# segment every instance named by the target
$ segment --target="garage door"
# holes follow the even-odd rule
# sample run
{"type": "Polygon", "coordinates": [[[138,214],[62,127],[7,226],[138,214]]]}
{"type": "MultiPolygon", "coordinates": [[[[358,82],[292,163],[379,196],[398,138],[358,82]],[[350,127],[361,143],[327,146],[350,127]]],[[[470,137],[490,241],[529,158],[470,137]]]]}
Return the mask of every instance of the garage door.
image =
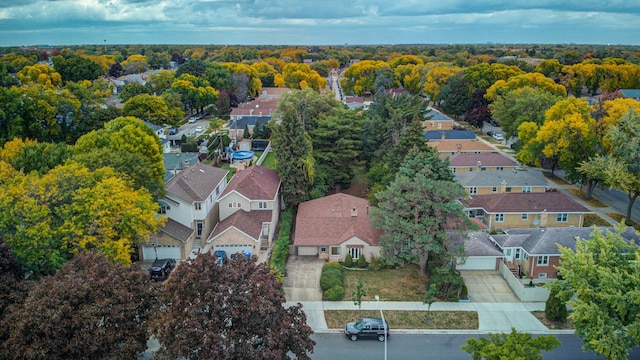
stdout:
{"type": "Polygon", "coordinates": [[[252,254],[253,256],[253,245],[214,245],[213,250],[216,251],[221,250],[226,252],[227,256],[231,256],[233,254],[240,253],[244,254],[248,253],[250,257],[252,254]]]}
{"type": "Polygon", "coordinates": [[[309,247],[299,246],[297,247],[298,255],[305,256],[314,256],[318,255],[318,247],[309,247]]]}
{"type": "Polygon", "coordinates": [[[143,260],[154,260],[156,257],[156,251],[158,260],[159,259],[165,258],[182,259],[180,246],[158,245],[155,248],[150,246],[142,246],[143,254],[143,260]]]}
{"type": "Polygon", "coordinates": [[[473,257],[471,256],[466,259],[466,262],[462,265],[457,265],[455,269],[462,270],[496,270],[496,257],[473,257]]]}

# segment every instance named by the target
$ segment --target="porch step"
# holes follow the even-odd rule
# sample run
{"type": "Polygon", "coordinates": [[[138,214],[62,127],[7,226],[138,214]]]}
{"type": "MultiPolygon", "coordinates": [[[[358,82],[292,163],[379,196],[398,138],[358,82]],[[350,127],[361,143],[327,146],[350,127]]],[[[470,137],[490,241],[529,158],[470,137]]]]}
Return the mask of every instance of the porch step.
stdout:
{"type": "Polygon", "coordinates": [[[269,247],[269,243],[268,238],[263,237],[262,239],[261,237],[261,241],[260,248],[262,250],[267,250],[269,247]]]}
{"type": "Polygon", "coordinates": [[[194,241],[193,250],[199,250],[201,247],[201,239],[195,239],[194,241]]]}

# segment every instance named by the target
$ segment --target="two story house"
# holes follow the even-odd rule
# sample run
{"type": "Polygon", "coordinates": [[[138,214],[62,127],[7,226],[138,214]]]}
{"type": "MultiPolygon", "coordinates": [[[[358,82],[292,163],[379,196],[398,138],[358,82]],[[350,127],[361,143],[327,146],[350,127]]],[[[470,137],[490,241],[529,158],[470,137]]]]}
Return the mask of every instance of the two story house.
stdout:
{"type": "Polygon", "coordinates": [[[158,258],[186,259],[192,251],[199,251],[201,239],[206,239],[218,221],[219,213],[217,200],[227,186],[226,176],[229,171],[199,163],[185,169],[177,174],[165,184],[166,194],[163,198],[159,199],[160,207],[160,213],[168,217],[167,223],[156,233],[152,235],[149,242],[141,246],[142,260],[148,260],[158,258]]]}
{"type": "Polygon", "coordinates": [[[229,256],[238,253],[258,255],[259,251],[268,249],[274,237],[280,211],[280,190],[281,182],[276,171],[256,165],[243,169],[241,163],[235,174],[218,200],[220,210],[218,223],[207,240],[207,244],[203,251],[211,251],[224,250],[229,256]]]}
{"type": "Polygon", "coordinates": [[[524,193],[506,192],[502,193],[479,195],[473,195],[469,198],[460,200],[464,208],[465,213],[471,218],[475,217],[483,223],[489,231],[508,228],[535,228],[558,227],[582,227],[585,215],[594,213],[561,192],[552,192],[524,193]]]}

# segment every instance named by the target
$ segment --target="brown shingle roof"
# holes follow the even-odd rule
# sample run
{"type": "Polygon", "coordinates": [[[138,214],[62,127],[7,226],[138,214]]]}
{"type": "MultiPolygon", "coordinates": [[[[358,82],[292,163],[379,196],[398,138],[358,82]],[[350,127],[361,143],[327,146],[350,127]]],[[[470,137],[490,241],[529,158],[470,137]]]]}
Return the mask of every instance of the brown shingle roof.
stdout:
{"type": "Polygon", "coordinates": [[[188,168],[179,173],[165,184],[166,190],[168,195],[172,195],[185,201],[191,203],[198,201],[204,201],[215,189],[218,185],[226,176],[229,171],[199,163],[188,168]]]}
{"type": "Polygon", "coordinates": [[[540,212],[544,210],[553,213],[591,213],[590,210],[573,200],[568,196],[560,192],[547,192],[543,193],[506,193],[479,195],[474,195],[469,199],[460,200],[466,208],[483,208],[487,213],[540,212]]]}
{"type": "Polygon", "coordinates": [[[237,172],[226,187],[220,197],[220,200],[234,191],[252,201],[267,200],[274,200],[278,192],[280,184],[280,180],[276,171],[260,166],[255,165],[237,172]]]}
{"type": "Polygon", "coordinates": [[[369,216],[369,204],[368,200],[341,193],[301,203],[298,209],[294,239],[294,245],[301,246],[337,245],[351,238],[356,237],[374,246],[378,245],[382,231],[373,229],[369,216]],[[354,208],[356,216],[351,216],[354,208]]]}
{"type": "Polygon", "coordinates": [[[470,151],[493,152],[497,150],[481,141],[475,140],[442,140],[440,141],[429,141],[428,144],[433,147],[440,152],[470,151]]]}
{"type": "Polygon", "coordinates": [[[217,237],[229,229],[234,228],[246,234],[257,242],[261,235],[262,227],[263,223],[267,222],[271,222],[272,216],[272,210],[259,210],[248,212],[243,210],[239,210],[227,218],[217,224],[210,236],[207,242],[211,242],[217,237]]]}

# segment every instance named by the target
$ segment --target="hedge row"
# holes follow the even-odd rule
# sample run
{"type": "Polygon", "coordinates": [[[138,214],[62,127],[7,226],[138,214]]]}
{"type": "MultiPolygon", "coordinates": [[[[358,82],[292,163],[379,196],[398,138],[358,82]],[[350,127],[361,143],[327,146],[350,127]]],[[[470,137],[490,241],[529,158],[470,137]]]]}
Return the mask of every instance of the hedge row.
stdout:
{"type": "Polygon", "coordinates": [[[342,264],[335,262],[329,262],[324,265],[322,271],[320,281],[320,285],[323,291],[323,296],[324,300],[335,301],[339,301],[343,299],[344,295],[344,285],[343,281],[342,264]]]}
{"type": "Polygon", "coordinates": [[[286,263],[288,257],[291,240],[291,230],[293,218],[293,214],[291,209],[287,209],[280,213],[280,226],[277,238],[273,244],[269,264],[272,272],[280,282],[284,282],[286,263]]]}

